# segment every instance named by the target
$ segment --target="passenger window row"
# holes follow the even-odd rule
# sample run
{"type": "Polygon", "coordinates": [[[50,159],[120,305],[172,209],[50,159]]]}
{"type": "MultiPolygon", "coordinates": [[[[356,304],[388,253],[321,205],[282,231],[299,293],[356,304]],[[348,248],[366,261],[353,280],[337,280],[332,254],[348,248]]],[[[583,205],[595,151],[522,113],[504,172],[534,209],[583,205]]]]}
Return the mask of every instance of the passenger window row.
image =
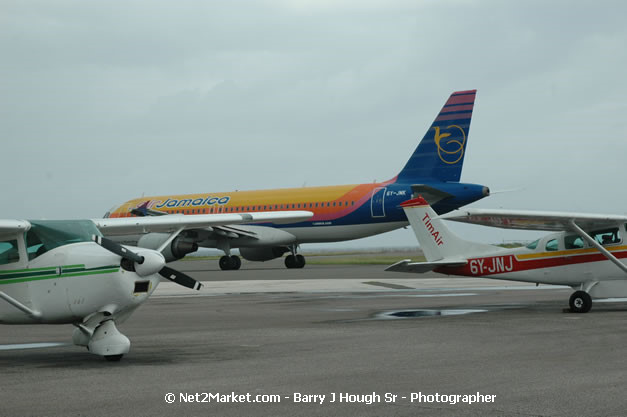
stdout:
{"type": "Polygon", "coordinates": [[[336,201],[332,202],[300,203],[265,205],[243,206],[225,206],[207,209],[180,209],[178,208],[165,210],[165,212],[173,214],[175,213],[190,214],[205,214],[246,212],[267,211],[298,209],[308,209],[328,207],[346,207],[355,205],[354,201],[336,201]]]}

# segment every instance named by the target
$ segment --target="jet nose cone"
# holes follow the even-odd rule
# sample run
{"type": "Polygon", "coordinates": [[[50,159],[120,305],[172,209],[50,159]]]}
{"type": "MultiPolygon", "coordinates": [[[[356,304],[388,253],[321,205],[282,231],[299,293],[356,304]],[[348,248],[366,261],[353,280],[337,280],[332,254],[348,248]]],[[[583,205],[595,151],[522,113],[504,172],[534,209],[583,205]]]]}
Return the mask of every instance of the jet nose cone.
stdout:
{"type": "Polygon", "coordinates": [[[165,265],[166,263],[165,259],[161,253],[153,250],[143,249],[137,251],[137,253],[144,258],[144,261],[140,264],[136,262],[134,266],[135,266],[135,271],[139,276],[143,277],[155,274],[159,272],[165,265]]]}

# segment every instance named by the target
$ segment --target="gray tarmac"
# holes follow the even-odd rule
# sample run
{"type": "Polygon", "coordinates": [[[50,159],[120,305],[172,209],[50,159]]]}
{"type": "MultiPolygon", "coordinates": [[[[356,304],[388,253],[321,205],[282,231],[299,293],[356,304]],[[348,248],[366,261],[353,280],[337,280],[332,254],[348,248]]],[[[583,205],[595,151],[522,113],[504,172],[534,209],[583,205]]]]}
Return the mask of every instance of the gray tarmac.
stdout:
{"type": "Polygon", "coordinates": [[[159,416],[163,415],[214,416],[340,415],[345,416],[623,416],[627,409],[627,302],[595,303],[590,313],[579,315],[564,312],[571,289],[474,279],[438,277],[417,280],[413,274],[384,273],[381,266],[308,266],[302,270],[285,270],[280,263],[245,264],[240,271],[219,272],[213,261],[176,264],[206,284],[198,295],[163,282],[151,299],[118,328],[132,340],[131,351],[119,363],[110,363],[70,343],[72,326],[0,326],[0,415],[31,416],[159,416]],[[209,393],[233,400],[232,394],[250,394],[250,400],[265,400],[276,394],[280,403],[217,402],[209,393]],[[298,401],[305,395],[326,395],[323,404],[298,401]],[[494,402],[468,404],[469,395],[480,393],[494,402]],[[29,349],[12,344],[55,343],[60,345],[29,349]],[[166,403],[166,395],[173,394],[174,403],[166,403]],[[435,315],[450,309],[455,315],[435,315]],[[392,318],[395,311],[406,318],[392,318]],[[483,311],[461,315],[465,310],[483,311]],[[422,401],[410,399],[420,393],[422,401]]]}

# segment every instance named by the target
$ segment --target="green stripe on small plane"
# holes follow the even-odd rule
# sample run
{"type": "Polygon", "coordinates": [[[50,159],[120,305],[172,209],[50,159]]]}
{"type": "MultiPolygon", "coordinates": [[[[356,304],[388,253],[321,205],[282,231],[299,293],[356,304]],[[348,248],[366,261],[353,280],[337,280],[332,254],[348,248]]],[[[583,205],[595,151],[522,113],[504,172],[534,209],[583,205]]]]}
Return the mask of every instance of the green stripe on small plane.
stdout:
{"type": "MultiPolygon", "coordinates": [[[[0,285],[24,282],[52,279],[71,277],[94,275],[98,275],[118,272],[120,267],[116,265],[111,265],[87,269],[83,268],[63,268],[61,276],[57,274],[56,268],[51,270],[37,272],[29,274],[21,273],[13,274],[10,276],[6,276],[0,277],[0,285]]],[[[75,267],[79,265],[71,265],[75,267]]]]}
{"type": "MultiPolygon", "coordinates": [[[[0,271],[0,275],[12,273],[30,272],[54,269],[56,270],[56,267],[42,267],[40,268],[29,268],[25,269],[13,270],[0,271]]],[[[76,264],[74,265],[66,265],[62,266],[63,269],[70,268],[85,268],[85,264],[76,264]]]]}

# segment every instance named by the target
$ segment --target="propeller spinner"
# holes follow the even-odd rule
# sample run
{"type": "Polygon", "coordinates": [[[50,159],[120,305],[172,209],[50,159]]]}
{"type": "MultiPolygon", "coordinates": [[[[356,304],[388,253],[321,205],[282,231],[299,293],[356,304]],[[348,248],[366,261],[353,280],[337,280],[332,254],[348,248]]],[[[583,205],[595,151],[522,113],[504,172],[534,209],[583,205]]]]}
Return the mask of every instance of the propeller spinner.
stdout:
{"type": "Polygon", "coordinates": [[[136,272],[139,276],[144,276],[158,273],[165,278],[171,281],[188,288],[196,290],[200,290],[202,284],[191,277],[181,272],[165,266],[165,259],[161,253],[153,250],[140,248],[140,253],[135,253],[122,245],[114,241],[101,236],[93,235],[92,239],[100,246],[123,258],[121,265],[124,269],[136,272]]]}

